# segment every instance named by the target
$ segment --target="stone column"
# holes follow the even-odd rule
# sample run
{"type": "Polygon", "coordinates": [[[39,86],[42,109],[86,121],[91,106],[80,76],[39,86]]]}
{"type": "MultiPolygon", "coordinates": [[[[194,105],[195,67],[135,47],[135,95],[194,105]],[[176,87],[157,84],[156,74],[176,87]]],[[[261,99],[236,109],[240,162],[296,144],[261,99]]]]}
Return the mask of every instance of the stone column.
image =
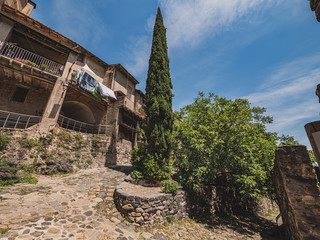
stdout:
{"type": "Polygon", "coordinates": [[[305,146],[285,146],[281,147],[278,147],[275,154],[275,161],[273,170],[275,186],[282,218],[289,239],[293,240],[316,239],[320,239],[320,192],[317,185],[317,181],[315,173],[309,157],[308,152],[305,146]]]}
{"type": "Polygon", "coordinates": [[[49,99],[46,106],[42,119],[39,125],[39,128],[40,134],[46,134],[56,126],[56,123],[67,91],[68,83],[68,79],[69,81],[71,68],[76,59],[76,55],[74,53],[70,53],[67,61],[64,68],[62,76],[58,78],[54,86],[49,99]]]}
{"type": "MultiPolygon", "coordinates": [[[[138,136],[139,132],[135,132],[134,138],[134,142],[133,147],[137,147],[139,145],[137,144],[138,136]]],[[[136,129],[139,129],[140,125],[140,123],[138,120],[137,123],[136,129]]]]}
{"type": "Polygon", "coordinates": [[[319,140],[320,134],[320,121],[314,121],[316,122],[311,122],[307,124],[304,126],[310,143],[314,153],[316,159],[320,167],[320,164],[320,142],[320,138],[319,140]]]}

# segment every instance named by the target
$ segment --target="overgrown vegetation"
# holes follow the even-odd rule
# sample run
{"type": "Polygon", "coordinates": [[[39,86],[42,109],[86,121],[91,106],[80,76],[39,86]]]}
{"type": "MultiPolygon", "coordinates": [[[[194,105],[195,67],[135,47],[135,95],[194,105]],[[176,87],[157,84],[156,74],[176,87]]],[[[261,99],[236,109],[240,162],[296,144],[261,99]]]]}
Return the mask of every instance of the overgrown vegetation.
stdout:
{"type": "Polygon", "coordinates": [[[177,182],[173,180],[163,180],[162,182],[161,180],[162,190],[165,193],[175,194],[173,195],[177,194],[178,190],[179,190],[179,186],[178,182],[177,182]]]}
{"type": "Polygon", "coordinates": [[[32,148],[38,146],[40,146],[40,141],[39,139],[35,139],[31,138],[32,139],[20,139],[18,142],[22,145],[28,148],[32,148]]]}
{"type": "Polygon", "coordinates": [[[144,178],[158,180],[167,179],[171,174],[171,162],[170,164],[172,149],[172,135],[174,116],[172,109],[172,86],[169,68],[169,60],[167,50],[166,30],[163,24],[163,20],[160,8],[158,8],[153,34],[153,38],[146,85],[145,106],[146,118],[142,128],[144,133],[145,141],[143,146],[133,151],[132,158],[132,163],[135,171],[139,171],[144,178]]]}
{"type": "Polygon", "coordinates": [[[5,134],[1,133],[0,134],[0,151],[6,150],[7,147],[11,140],[11,138],[5,134]]]}
{"type": "Polygon", "coordinates": [[[39,181],[35,178],[34,179],[31,175],[27,175],[21,178],[14,179],[2,180],[0,178],[0,185],[3,186],[13,185],[19,183],[26,183],[31,184],[35,184],[39,181]]]}
{"type": "Polygon", "coordinates": [[[178,177],[184,188],[191,191],[200,191],[204,186],[223,185],[226,191],[236,195],[242,199],[256,199],[265,196],[270,196],[273,192],[273,188],[270,171],[273,165],[274,153],[277,143],[278,138],[276,133],[267,132],[265,125],[272,122],[272,118],[264,115],[266,109],[258,107],[251,107],[248,100],[242,99],[229,100],[217,96],[211,93],[206,98],[204,93],[200,93],[193,103],[182,108],[179,114],[180,123],[178,127],[177,134],[179,140],[179,144],[175,152],[177,159],[176,166],[178,170],[178,177]]]}

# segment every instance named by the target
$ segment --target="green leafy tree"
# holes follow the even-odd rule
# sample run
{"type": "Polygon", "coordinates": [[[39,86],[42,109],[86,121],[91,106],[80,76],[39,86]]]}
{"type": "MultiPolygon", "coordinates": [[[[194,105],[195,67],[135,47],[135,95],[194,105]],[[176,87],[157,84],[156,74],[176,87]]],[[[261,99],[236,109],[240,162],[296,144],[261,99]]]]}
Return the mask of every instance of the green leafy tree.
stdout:
{"type": "Polygon", "coordinates": [[[282,135],[279,139],[279,146],[283,146],[296,145],[300,145],[300,143],[296,140],[295,140],[293,136],[286,135],[282,135]]]}
{"type": "Polygon", "coordinates": [[[153,38],[147,79],[146,84],[145,107],[146,118],[144,123],[142,126],[145,137],[145,145],[139,149],[134,151],[132,158],[132,162],[135,170],[141,172],[145,178],[160,179],[169,178],[171,170],[170,165],[170,157],[172,150],[172,133],[174,117],[172,109],[172,86],[169,68],[168,48],[167,46],[166,33],[160,8],[158,8],[153,34],[153,38]]]}
{"type": "Polygon", "coordinates": [[[274,153],[277,142],[277,137],[276,133],[267,132],[265,125],[272,122],[272,118],[264,115],[265,109],[258,107],[251,107],[248,100],[242,99],[229,100],[217,96],[212,93],[207,97],[201,92],[193,103],[182,108],[179,115],[181,121],[178,128],[179,147],[176,153],[177,157],[177,165],[180,180],[185,189],[195,191],[200,191],[202,187],[223,184],[227,191],[234,192],[243,199],[255,199],[268,194],[273,189],[270,172],[273,165],[274,153]]]}

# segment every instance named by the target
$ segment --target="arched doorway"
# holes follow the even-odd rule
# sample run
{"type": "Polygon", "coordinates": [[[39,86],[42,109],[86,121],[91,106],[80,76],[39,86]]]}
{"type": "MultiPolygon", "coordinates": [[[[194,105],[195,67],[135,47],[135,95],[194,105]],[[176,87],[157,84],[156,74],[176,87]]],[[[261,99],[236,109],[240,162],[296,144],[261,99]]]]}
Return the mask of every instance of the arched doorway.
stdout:
{"type": "Polygon", "coordinates": [[[95,124],[96,122],[96,120],[91,109],[86,105],[83,103],[76,101],[65,101],[63,105],[61,110],[61,114],[66,117],[82,122],[90,124],[95,124]]]}

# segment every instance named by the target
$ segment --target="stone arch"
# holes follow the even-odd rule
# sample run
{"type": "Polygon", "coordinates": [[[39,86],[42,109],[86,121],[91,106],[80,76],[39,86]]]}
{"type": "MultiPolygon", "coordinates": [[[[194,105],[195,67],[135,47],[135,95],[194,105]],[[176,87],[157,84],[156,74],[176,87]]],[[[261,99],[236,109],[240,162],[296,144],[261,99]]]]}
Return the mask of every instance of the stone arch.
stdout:
{"type": "Polygon", "coordinates": [[[77,101],[65,101],[63,105],[61,110],[61,114],[66,117],[79,121],[91,124],[95,124],[96,120],[92,111],[87,105],[81,102],[77,101]]]}

